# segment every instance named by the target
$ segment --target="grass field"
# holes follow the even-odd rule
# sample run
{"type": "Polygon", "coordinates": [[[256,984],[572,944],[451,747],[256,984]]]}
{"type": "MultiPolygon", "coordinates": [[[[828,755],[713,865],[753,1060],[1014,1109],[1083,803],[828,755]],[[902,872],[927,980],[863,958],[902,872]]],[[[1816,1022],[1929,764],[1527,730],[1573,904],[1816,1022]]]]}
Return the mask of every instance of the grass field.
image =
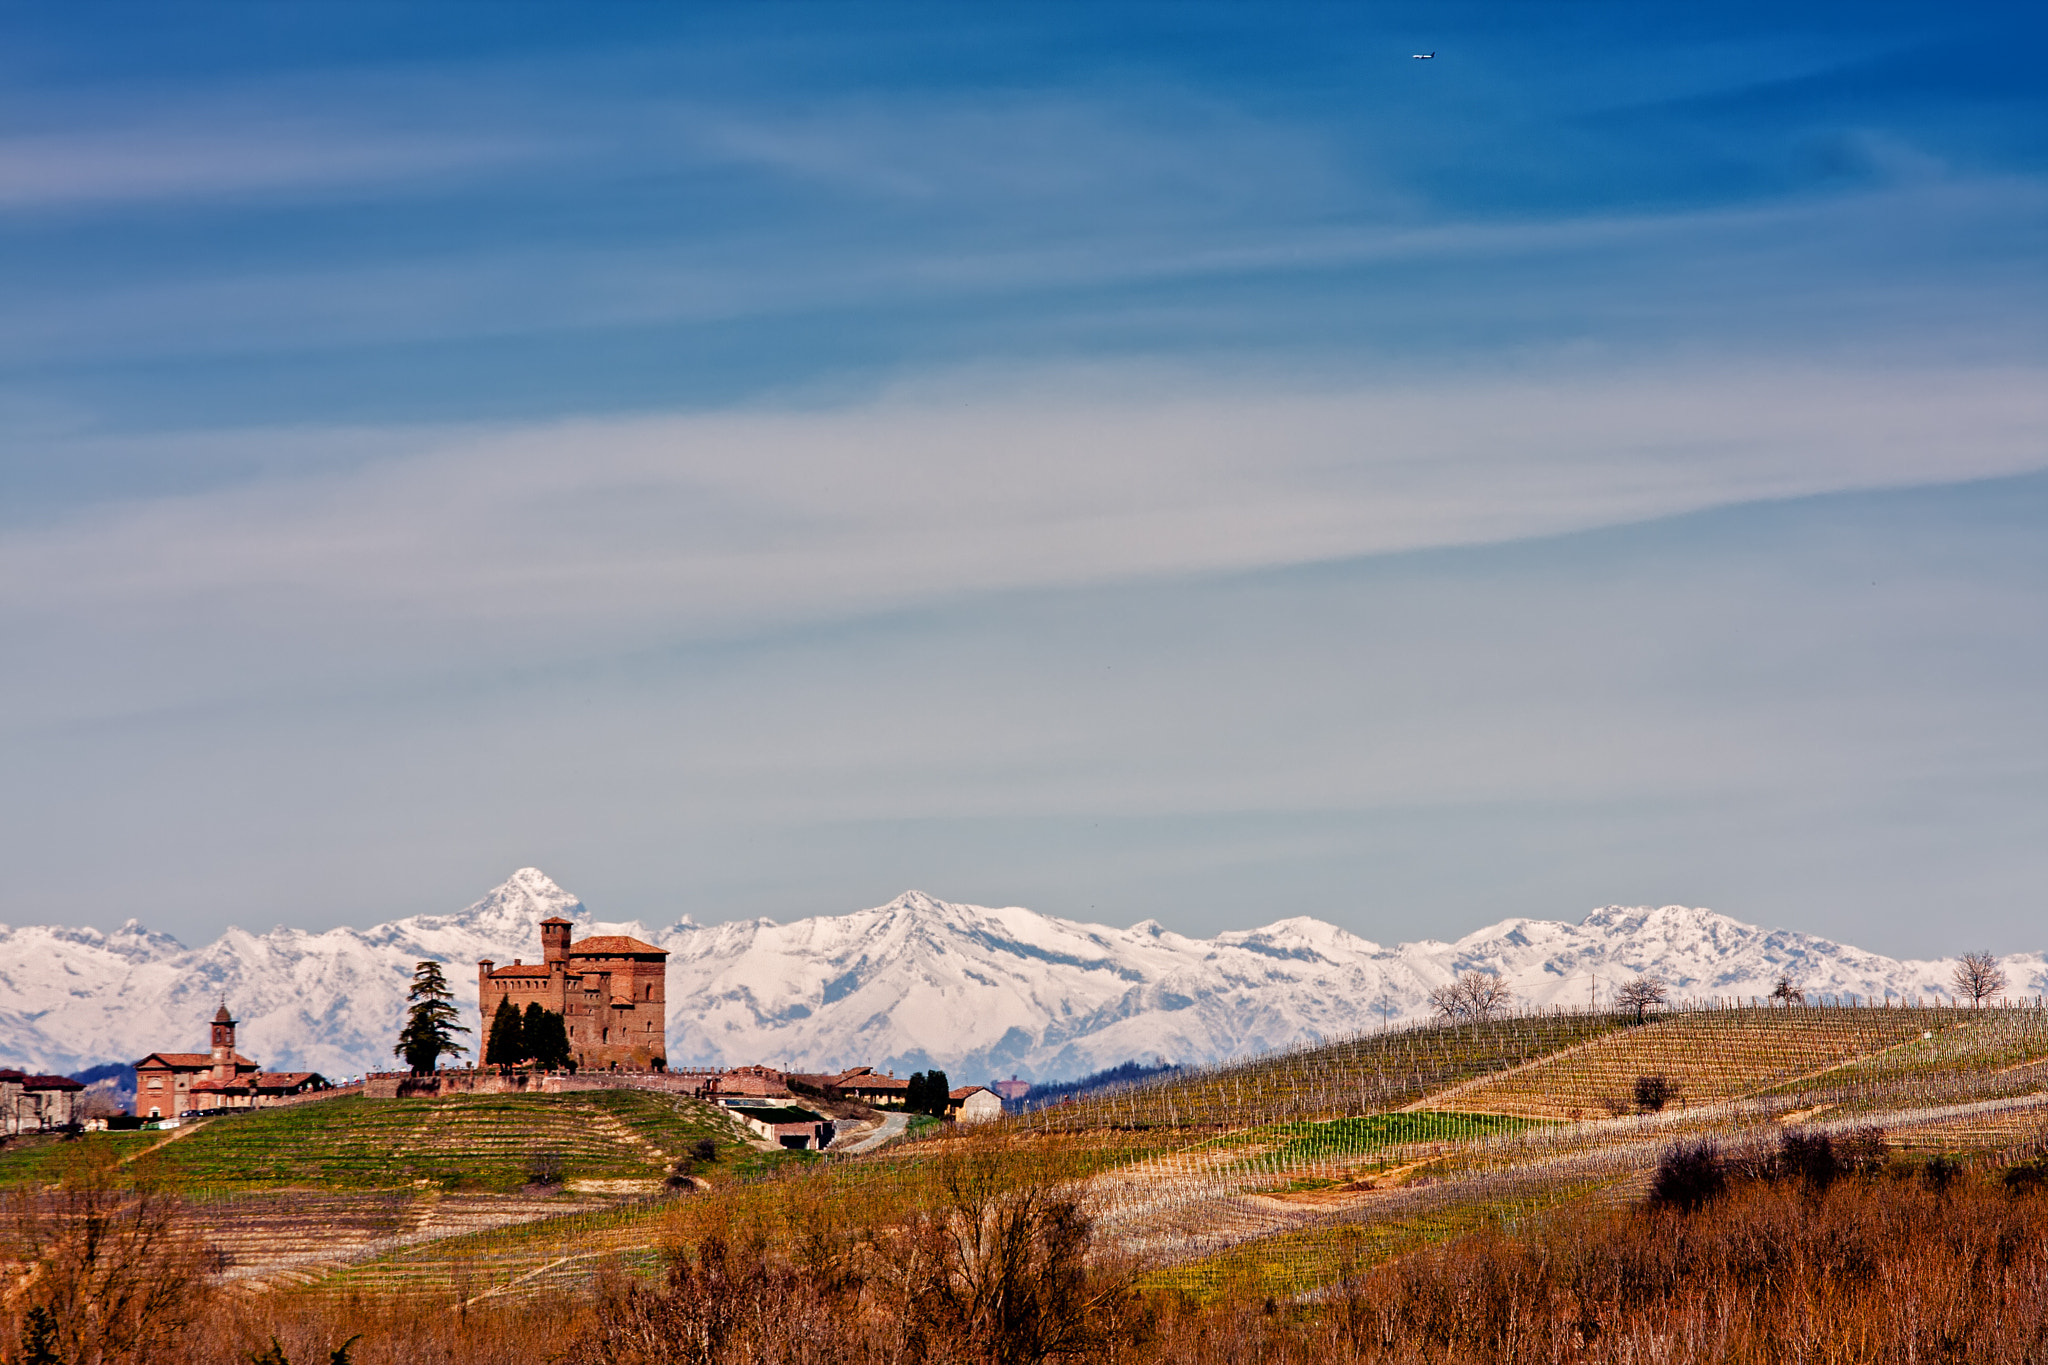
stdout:
{"type": "MultiPolygon", "coordinates": [[[[509,1193],[529,1185],[543,1171],[569,1182],[660,1182],[698,1139],[711,1138],[719,1154],[712,1168],[759,1173],[783,1158],[753,1149],[726,1118],[698,1100],[620,1089],[558,1095],[463,1096],[430,1101],[348,1098],[213,1118],[170,1132],[88,1135],[77,1142],[116,1149],[134,1175],[186,1193],[294,1187],[350,1191],[417,1189],[509,1193]]],[[[53,1178],[67,1144],[44,1143],[0,1152],[0,1186],[40,1182],[53,1178]]]]}

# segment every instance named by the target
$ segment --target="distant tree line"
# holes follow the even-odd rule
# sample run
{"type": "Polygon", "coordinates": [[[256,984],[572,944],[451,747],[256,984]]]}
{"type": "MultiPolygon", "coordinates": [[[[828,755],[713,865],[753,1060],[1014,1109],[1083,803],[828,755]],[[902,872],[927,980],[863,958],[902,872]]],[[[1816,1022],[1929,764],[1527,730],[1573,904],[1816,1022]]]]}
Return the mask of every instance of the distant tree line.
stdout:
{"type": "Polygon", "coordinates": [[[1133,1060],[1127,1060],[1114,1066],[1102,1069],[1072,1081],[1053,1081],[1033,1084],[1026,1093],[1023,1103],[1026,1108],[1034,1108],[1072,1098],[1080,1098],[1090,1093],[1116,1086],[1134,1085],[1144,1081],[1166,1077],[1180,1070],[1178,1066],[1164,1061],[1148,1064],[1133,1060]]]}

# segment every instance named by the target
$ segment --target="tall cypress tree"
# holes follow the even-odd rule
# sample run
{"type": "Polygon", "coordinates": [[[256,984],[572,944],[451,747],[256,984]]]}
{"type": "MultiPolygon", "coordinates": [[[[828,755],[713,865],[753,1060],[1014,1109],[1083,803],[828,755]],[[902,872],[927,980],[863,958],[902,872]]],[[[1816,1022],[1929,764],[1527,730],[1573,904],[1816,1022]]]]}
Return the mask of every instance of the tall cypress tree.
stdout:
{"type": "Polygon", "coordinates": [[[501,997],[493,1015],[486,1043],[484,1061],[487,1066],[514,1066],[528,1057],[529,1049],[524,1034],[520,1010],[506,997],[501,997]]]}
{"type": "Polygon", "coordinates": [[[468,1049],[454,1039],[454,1034],[471,1032],[457,1021],[459,1017],[438,962],[422,961],[417,964],[410,991],[407,1021],[394,1048],[394,1055],[401,1057],[415,1074],[432,1073],[442,1056],[461,1056],[468,1049]]]}
{"type": "Polygon", "coordinates": [[[546,1009],[536,1001],[527,1006],[522,1024],[525,1047],[537,1066],[547,1070],[560,1070],[569,1062],[569,1048],[565,1022],[561,1014],[546,1009]]]}
{"type": "Polygon", "coordinates": [[[927,1113],[944,1118],[950,1103],[950,1087],[948,1077],[943,1070],[934,1069],[926,1075],[927,1113]]]}

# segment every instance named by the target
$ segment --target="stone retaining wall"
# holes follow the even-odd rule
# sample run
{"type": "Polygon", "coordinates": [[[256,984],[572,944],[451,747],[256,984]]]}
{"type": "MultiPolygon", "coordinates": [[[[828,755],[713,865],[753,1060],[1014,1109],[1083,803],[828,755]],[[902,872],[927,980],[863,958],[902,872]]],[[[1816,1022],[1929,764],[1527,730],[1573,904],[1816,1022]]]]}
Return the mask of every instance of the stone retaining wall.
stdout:
{"type": "Polygon", "coordinates": [[[450,1069],[419,1077],[408,1072],[370,1073],[359,1090],[369,1098],[432,1098],[468,1094],[550,1094],[615,1089],[635,1089],[698,1096],[721,1070],[647,1072],[509,1073],[483,1069],[450,1069]]]}

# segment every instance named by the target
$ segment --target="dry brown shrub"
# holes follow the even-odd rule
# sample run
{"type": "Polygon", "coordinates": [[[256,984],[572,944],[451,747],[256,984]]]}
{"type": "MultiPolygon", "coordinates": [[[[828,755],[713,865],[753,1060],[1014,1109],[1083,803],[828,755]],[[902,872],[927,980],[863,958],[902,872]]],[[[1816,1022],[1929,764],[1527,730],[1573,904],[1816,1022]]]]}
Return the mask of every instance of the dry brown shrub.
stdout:
{"type": "Polygon", "coordinates": [[[54,1189],[17,1191],[6,1202],[0,1256],[6,1275],[0,1323],[9,1359],[26,1352],[26,1339],[66,1365],[108,1365],[178,1360],[176,1333],[209,1307],[209,1276],[218,1266],[205,1244],[185,1227],[177,1200],[153,1189],[128,1187],[116,1158],[104,1148],[80,1143],[68,1151],[58,1185],[54,1189]]]}
{"type": "Polygon", "coordinates": [[[617,1277],[601,1285],[591,1322],[568,1356],[576,1365],[653,1365],[660,1361],[702,1365],[808,1365],[812,1362],[969,1362],[1014,1365],[1113,1358],[1133,1337],[1129,1281],[1091,1255],[1090,1226],[1068,1186],[1038,1178],[1003,1143],[952,1143],[933,1156],[915,1200],[881,1198],[870,1206],[820,1182],[790,1181],[777,1201],[744,1206],[708,1202],[678,1211],[669,1226],[667,1284],[656,1290],[617,1277]]]}

